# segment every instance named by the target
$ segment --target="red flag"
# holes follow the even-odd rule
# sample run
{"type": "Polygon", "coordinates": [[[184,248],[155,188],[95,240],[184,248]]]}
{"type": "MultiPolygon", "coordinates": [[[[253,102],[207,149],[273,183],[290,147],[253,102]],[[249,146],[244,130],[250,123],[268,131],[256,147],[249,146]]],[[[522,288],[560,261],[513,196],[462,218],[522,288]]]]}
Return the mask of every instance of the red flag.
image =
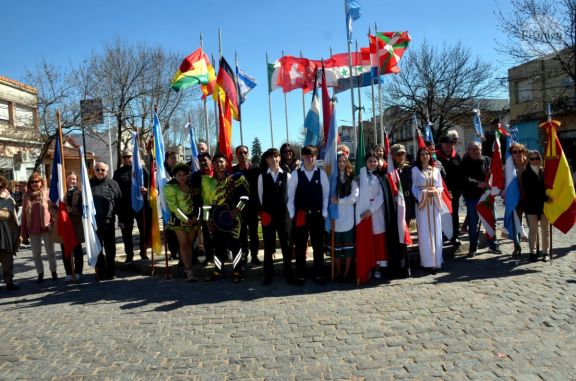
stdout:
{"type": "Polygon", "coordinates": [[[358,283],[366,283],[369,279],[370,272],[376,264],[376,259],[374,256],[374,246],[372,228],[372,217],[366,217],[359,222],[356,227],[356,277],[358,283]]]}
{"type": "MultiPolygon", "coordinates": [[[[417,132],[417,138],[418,148],[426,148],[426,145],[421,134],[419,130],[417,132]]],[[[417,158],[416,158],[417,160],[419,159],[417,158]]]]}
{"type": "Polygon", "coordinates": [[[231,169],[233,159],[232,155],[231,134],[231,126],[232,120],[230,105],[230,100],[225,96],[225,101],[224,110],[221,108],[223,107],[220,99],[218,99],[219,121],[218,148],[218,152],[226,156],[229,169],[231,169]]]}
{"type": "Polygon", "coordinates": [[[369,35],[370,45],[370,50],[373,55],[377,55],[379,59],[380,74],[397,73],[400,71],[398,64],[401,58],[408,46],[411,39],[408,32],[377,32],[376,36],[369,35]]]}
{"type": "Polygon", "coordinates": [[[546,190],[546,194],[552,201],[544,203],[544,213],[550,222],[554,226],[565,234],[576,224],[576,195],[573,181],[569,166],[562,147],[557,135],[557,128],[560,127],[560,122],[552,120],[539,126],[545,130],[547,137],[547,141],[544,160],[544,179],[546,190]]]}
{"type": "Polygon", "coordinates": [[[489,239],[493,239],[495,237],[496,223],[494,211],[494,205],[495,197],[491,194],[491,190],[488,188],[481,197],[478,202],[476,208],[483,226],[489,239]]]}
{"type": "Polygon", "coordinates": [[[283,89],[284,93],[297,89],[301,89],[305,92],[313,90],[314,84],[314,77],[316,65],[313,61],[305,58],[301,58],[290,56],[284,56],[279,59],[281,66],[281,79],[279,76],[279,81],[283,89]]]}

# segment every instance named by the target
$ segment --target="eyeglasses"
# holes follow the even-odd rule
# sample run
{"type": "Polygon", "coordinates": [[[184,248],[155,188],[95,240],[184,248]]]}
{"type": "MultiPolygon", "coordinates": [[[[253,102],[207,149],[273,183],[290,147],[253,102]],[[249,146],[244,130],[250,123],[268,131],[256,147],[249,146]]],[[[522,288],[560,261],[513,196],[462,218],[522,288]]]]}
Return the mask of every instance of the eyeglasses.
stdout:
{"type": "Polygon", "coordinates": [[[106,169],[102,168],[95,168],[95,171],[98,172],[105,173],[106,171],[106,169]]]}
{"type": "Polygon", "coordinates": [[[538,157],[532,157],[528,159],[531,161],[538,161],[541,159],[538,157]]]}
{"type": "Polygon", "coordinates": [[[513,154],[520,154],[524,152],[523,150],[514,150],[510,152],[513,154]]]}

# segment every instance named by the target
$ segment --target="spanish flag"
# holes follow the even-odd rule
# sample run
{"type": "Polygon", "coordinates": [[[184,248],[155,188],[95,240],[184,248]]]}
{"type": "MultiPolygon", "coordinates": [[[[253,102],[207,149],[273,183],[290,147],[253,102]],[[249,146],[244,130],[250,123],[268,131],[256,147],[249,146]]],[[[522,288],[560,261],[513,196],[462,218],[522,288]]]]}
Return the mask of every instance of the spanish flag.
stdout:
{"type": "Polygon", "coordinates": [[[576,195],[574,185],[568,163],[557,135],[557,129],[560,125],[559,121],[551,120],[539,125],[545,130],[547,137],[547,141],[544,162],[544,179],[547,195],[551,200],[544,204],[544,213],[552,225],[565,234],[569,231],[576,222],[576,195]]]}

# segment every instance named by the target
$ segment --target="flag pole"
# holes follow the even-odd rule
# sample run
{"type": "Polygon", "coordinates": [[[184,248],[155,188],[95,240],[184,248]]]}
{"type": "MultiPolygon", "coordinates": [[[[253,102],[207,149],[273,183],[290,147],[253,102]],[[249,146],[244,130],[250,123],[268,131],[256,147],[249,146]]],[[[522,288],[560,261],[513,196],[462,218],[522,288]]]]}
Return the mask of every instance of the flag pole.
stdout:
{"type": "MultiPolygon", "coordinates": [[[[238,115],[240,120],[239,121],[240,131],[241,145],[243,145],[243,129],[241,111],[241,103],[239,98],[238,101],[238,115]]],[[[236,73],[238,73],[238,58],[236,50],[235,52],[235,59],[236,73]]],[[[238,94],[240,94],[239,88],[238,90],[237,88],[238,94]]]]}
{"type": "MultiPolygon", "coordinates": [[[[287,102],[287,98],[286,91],[285,93],[283,88],[284,101],[285,111],[285,115],[286,133],[286,143],[289,143],[289,134],[288,119],[287,102]]],[[[282,56],[284,56],[284,52],[282,49],[282,56]]]]}
{"type": "MultiPolygon", "coordinates": [[[[148,190],[144,204],[142,208],[143,234],[140,234],[140,240],[145,240],[144,245],[140,241],[140,249],[144,248],[144,257],[146,257],[147,250],[151,234],[148,238],[147,233],[146,222],[147,218],[146,201],[148,201],[148,207],[150,204],[149,200],[150,194],[149,195],[150,183],[150,174],[148,177],[148,183],[145,185],[147,190],[148,190]]],[[[139,141],[141,136],[137,128],[137,135],[136,139],[139,141]]],[[[138,152],[138,158],[140,161],[140,152],[138,152]]],[[[153,250],[151,250],[152,254],[153,258],[153,250]]],[[[140,146],[138,143],[138,150],[140,146]]],[[[136,163],[131,164],[134,166],[136,163]]],[[[137,164],[140,165],[140,163],[137,164]]]]}
{"type": "MultiPolygon", "coordinates": [[[[57,125],[59,142],[60,142],[59,147],[61,160],[62,174],[62,180],[63,178],[62,186],[63,192],[65,196],[67,191],[66,176],[65,161],[63,147],[63,138],[61,124],[61,117],[60,112],[58,109],[56,112],[57,125]]],[[[72,274],[72,282],[75,283],[75,266],[74,259],[74,248],[69,248],[70,256],[69,261],[70,259],[72,274]]],[[[66,203],[66,200],[60,200],[58,201],[66,203]]],[[[61,254],[65,257],[65,252],[61,254]]]]}
{"type": "MultiPolygon", "coordinates": [[[[203,99],[204,122],[205,126],[205,133],[207,149],[208,153],[210,153],[209,132],[208,118],[207,105],[206,96],[204,96],[203,99]]],[[[203,35],[201,31],[200,36],[200,47],[203,52],[203,35]]]]}
{"type": "Polygon", "coordinates": [[[112,143],[111,132],[111,126],[109,116],[107,118],[108,128],[108,132],[107,130],[108,135],[109,147],[109,155],[110,165],[110,169],[112,173],[114,172],[113,161],[112,143]]]}
{"type": "MultiPolygon", "coordinates": [[[[217,123],[219,123],[219,115],[218,110],[217,99],[219,99],[219,89],[217,89],[218,93],[217,92],[216,97],[213,96],[214,115],[215,127],[217,131],[216,124],[217,123]]],[[[215,61],[213,56],[211,53],[211,57],[213,68],[215,65],[215,61]]],[[[219,138],[216,138],[216,145],[217,143],[217,139],[219,138]]],[[[208,145],[209,147],[209,142],[208,145]]]]}
{"type": "MultiPolygon", "coordinates": [[[[361,93],[361,79],[359,75],[357,80],[358,86],[358,108],[357,106],[358,114],[358,132],[360,132],[360,129],[363,128],[362,124],[361,113],[362,108],[361,93]]],[[[358,56],[358,43],[356,39],[355,41],[355,47],[356,53],[358,56]]],[[[358,141],[356,141],[356,146],[358,143],[358,141]]],[[[357,146],[356,149],[357,151],[357,146]]]]}
{"type": "MultiPolygon", "coordinates": [[[[374,89],[373,77],[371,80],[371,101],[373,114],[372,117],[373,135],[374,141],[374,145],[378,145],[378,138],[376,122],[375,96],[374,89]]],[[[369,37],[371,33],[371,30],[369,26],[368,35],[369,37]]],[[[378,76],[378,81],[379,83],[380,79],[378,76]]]]}
{"type": "MultiPolygon", "coordinates": [[[[350,82],[351,107],[352,115],[352,126],[354,133],[354,151],[358,150],[357,149],[357,138],[358,134],[356,130],[355,115],[355,106],[353,86],[352,69],[352,62],[351,45],[352,43],[351,38],[348,34],[348,28],[347,30],[347,45],[349,62],[350,82]]],[[[348,11],[348,7],[347,0],[344,0],[345,12],[346,14],[348,11]]]]}
{"type": "MultiPolygon", "coordinates": [[[[551,222],[549,222],[549,248],[546,249],[548,249],[550,261],[550,266],[552,263],[552,253],[553,243],[552,239],[553,235],[552,228],[553,226],[551,222]]],[[[546,110],[548,124],[552,122],[552,113],[551,104],[547,102],[546,110]]]]}
{"type": "MultiPolygon", "coordinates": [[[[271,96],[271,85],[269,82],[268,87],[268,96],[269,116],[270,127],[271,141],[271,147],[274,147],[273,121],[272,117],[271,96]]],[[[268,60],[268,54],[266,51],[266,69],[268,73],[269,58],[268,60]]]]}
{"type": "Polygon", "coordinates": [[[377,35],[377,25],[375,22],[375,41],[376,45],[377,63],[377,74],[379,79],[378,82],[378,99],[379,107],[378,105],[379,115],[379,125],[381,132],[382,140],[382,144],[384,144],[384,140],[383,135],[384,137],[383,117],[382,90],[380,77],[381,79],[380,51],[379,53],[379,39],[377,35]]]}
{"type": "MultiPolygon", "coordinates": [[[[302,102],[303,120],[305,121],[306,116],[305,105],[305,90],[306,89],[302,88],[302,102]]],[[[300,49],[300,58],[303,58],[302,52],[300,49]]]]}

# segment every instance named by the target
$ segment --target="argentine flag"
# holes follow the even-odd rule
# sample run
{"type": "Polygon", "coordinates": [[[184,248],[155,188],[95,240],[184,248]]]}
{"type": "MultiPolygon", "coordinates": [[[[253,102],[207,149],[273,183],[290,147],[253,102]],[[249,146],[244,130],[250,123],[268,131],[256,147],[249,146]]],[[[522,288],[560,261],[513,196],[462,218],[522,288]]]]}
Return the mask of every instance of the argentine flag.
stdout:
{"type": "Polygon", "coordinates": [[[505,188],[504,192],[505,198],[505,203],[504,226],[508,232],[508,236],[515,242],[518,243],[518,234],[524,236],[526,235],[523,229],[522,224],[516,211],[518,205],[520,200],[520,191],[518,175],[514,164],[512,155],[510,151],[510,147],[514,141],[512,136],[508,136],[506,139],[505,174],[505,188]]]}

